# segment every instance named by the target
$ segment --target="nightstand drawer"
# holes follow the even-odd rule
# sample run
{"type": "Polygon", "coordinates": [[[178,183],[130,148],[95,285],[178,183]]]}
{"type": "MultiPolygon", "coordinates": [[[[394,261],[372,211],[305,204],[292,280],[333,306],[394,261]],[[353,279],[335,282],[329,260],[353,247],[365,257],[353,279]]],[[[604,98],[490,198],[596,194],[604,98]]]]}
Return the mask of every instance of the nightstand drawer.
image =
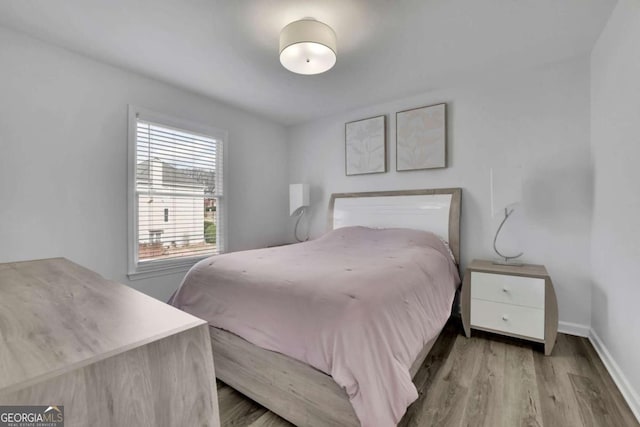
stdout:
{"type": "Polygon", "coordinates": [[[536,308],[540,309],[544,309],[545,299],[545,280],[540,278],[527,277],[479,272],[471,272],[471,298],[536,308]]]}
{"type": "Polygon", "coordinates": [[[544,340],[544,333],[545,319],[544,310],[540,309],[506,304],[476,299],[472,299],[471,304],[471,327],[486,328],[491,330],[533,338],[540,340],[544,340]]]}

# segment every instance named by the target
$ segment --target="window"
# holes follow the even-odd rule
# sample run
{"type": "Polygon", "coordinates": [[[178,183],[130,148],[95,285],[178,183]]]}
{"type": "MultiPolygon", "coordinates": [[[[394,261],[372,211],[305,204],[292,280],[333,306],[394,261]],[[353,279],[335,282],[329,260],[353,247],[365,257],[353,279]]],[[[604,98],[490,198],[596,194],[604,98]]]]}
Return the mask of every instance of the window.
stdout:
{"type": "Polygon", "coordinates": [[[131,279],[148,277],[185,270],[202,258],[224,251],[225,231],[223,219],[224,206],[223,185],[223,156],[226,132],[186,122],[130,106],[129,117],[129,166],[129,238],[130,242],[129,275],[131,279]]]}

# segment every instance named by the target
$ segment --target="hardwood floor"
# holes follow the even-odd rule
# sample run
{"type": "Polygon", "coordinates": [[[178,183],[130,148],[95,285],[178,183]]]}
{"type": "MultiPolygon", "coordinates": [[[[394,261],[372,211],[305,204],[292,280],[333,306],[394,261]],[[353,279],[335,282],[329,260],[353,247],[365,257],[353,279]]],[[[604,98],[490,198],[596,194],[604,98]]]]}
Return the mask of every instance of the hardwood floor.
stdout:
{"type": "MultiPolygon", "coordinates": [[[[559,334],[552,355],[545,357],[542,346],[514,339],[474,331],[471,339],[464,338],[459,320],[454,318],[445,328],[414,380],[419,390],[419,398],[409,408],[399,425],[403,427],[432,426],[503,426],[588,427],[605,426],[610,427],[639,426],[588,339],[563,334],[559,334]]],[[[222,426],[279,427],[292,425],[219,381],[218,396],[222,426]]]]}

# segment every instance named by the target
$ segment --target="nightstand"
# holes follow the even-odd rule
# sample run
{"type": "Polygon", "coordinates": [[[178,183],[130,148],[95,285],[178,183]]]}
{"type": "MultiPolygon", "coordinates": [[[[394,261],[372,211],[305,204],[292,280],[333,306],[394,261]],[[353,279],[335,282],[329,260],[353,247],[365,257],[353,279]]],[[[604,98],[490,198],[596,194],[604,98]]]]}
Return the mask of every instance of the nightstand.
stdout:
{"type": "Polygon", "coordinates": [[[545,355],[550,355],[556,340],[558,325],[558,312],[556,296],[551,279],[545,267],[541,265],[512,266],[495,264],[491,261],[475,260],[467,268],[464,277],[461,299],[461,307],[464,330],[467,337],[471,336],[471,329],[476,329],[537,342],[545,344],[545,355]]]}
{"type": "Polygon", "coordinates": [[[276,247],[285,246],[298,243],[299,242],[286,242],[284,243],[277,243],[268,245],[267,248],[271,248],[276,247]]]}

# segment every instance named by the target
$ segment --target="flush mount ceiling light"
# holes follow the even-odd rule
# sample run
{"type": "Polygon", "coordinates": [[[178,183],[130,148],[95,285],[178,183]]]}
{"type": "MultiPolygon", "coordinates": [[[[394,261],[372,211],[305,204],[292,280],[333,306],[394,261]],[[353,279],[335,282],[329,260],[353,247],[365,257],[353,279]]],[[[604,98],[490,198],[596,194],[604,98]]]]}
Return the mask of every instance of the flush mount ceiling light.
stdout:
{"type": "Polygon", "coordinates": [[[306,18],[301,20],[292,22],[283,28],[280,34],[280,62],[287,69],[295,73],[309,75],[322,73],[332,68],[336,62],[336,34],[328,25],[311,18],[306,18]]]}

